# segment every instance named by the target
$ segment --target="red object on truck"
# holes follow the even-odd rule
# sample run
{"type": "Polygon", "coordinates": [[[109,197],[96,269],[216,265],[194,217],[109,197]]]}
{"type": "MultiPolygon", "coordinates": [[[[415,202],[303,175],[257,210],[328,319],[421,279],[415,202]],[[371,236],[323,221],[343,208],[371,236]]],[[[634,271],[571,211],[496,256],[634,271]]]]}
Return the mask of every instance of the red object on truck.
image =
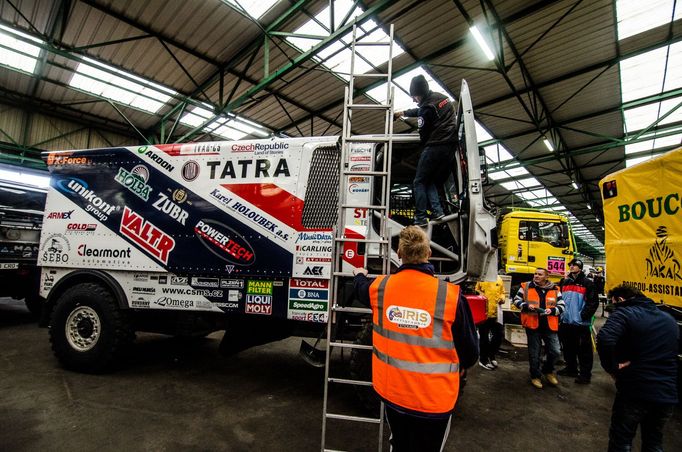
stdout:
{"type": "Polygon", "coordinates": [[[487,319],[487,298],[482,295],[472,295],[466,294],[465,297],[466,298],[472,313],[474,322],[477,326],[478,325],[483,322],[487,319]]]}

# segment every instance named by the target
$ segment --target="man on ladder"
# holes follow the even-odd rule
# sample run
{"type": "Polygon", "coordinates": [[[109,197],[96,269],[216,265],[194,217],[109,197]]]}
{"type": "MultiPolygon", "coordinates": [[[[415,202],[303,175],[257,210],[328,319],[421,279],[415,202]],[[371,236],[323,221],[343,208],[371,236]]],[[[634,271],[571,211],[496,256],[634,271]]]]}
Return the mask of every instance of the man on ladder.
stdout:
{"type": "Polygon", "coordinates": [[[452,413],[457,402],[460,386],[460,374],[478,361],[478,342],[471,311],[459,287],[434,277],[434,268],[428,261],[431,255],[429,240],[422,228],[409,226],[400,233],[398,254],[403,263],[394,275],[383,275],[373,280],[368,279],[366,268],[354,269],[354,283],[359,300],[372,308],[373,328],[372,384],[375,390],[385,403],[386,418],[391,430],[392,451],[442,451],[448,436],[452,413]]]}
{"type": "Polygon", "coordinates": [[[417,117],[421,143],[424,147],[419,159],[413,184],[415,204],[415,217],[414,224],[418,226],[427,226],[427,203],[431,208],[431,220],[439,220],[444,217],[444,211],[441,205],[436,184],[442,183],[445,179],[454,157],[454,148],[457,142],[456,115],[452,102],[443,94],[431,91],[427,82],[423,75],[418,75],[412,79],[410,86],[410,95],[417,104],[418,108],[395,112],[394,119],[402,117],[417,117]]]}

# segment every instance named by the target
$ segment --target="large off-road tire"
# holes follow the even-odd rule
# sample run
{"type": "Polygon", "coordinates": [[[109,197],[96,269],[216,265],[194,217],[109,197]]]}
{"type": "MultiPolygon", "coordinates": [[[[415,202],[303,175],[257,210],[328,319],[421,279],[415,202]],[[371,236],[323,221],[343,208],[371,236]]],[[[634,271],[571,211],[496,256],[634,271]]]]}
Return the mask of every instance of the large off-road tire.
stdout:
{"type": "Polygon", "coordinates": [[[53,352],[64,368],[87,373],[100,373],[112,369],[135,337],[127,315],[119,307],[113,295],[101,285],[94,283],[82,283],[66,290],[57,300],[50,320],[49,331],[53,352]]]}
{"type": "MultiPolygon", "coordinates": [[[[349,365],[351,378],[355,380],[372,381],[372,350],[352,349],[350,356],[350,361],[349,365]]],[[[369,386],[354,385],[355,391],[360,402],[364,408],[373,414],[377,414],[379,411],[380,400],[373,388],[369,386]]],[[[355,344],[368,345],[372,345],[372,323],[368,322],[360,331],[356,337],[355,344]]]]}

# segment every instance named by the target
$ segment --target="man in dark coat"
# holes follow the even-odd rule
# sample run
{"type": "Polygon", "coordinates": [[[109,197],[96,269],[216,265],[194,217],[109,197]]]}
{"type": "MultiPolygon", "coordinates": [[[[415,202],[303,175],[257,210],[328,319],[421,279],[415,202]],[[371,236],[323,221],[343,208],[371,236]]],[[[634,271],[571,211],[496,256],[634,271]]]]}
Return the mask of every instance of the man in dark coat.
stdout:
{"type": "Polygon", "coordinates": [[[415,203],[415,225],[422,226],[427,225],[427,208],[430,204],[432,219],[437,220],[444,216],[444,211],[441,205],[436,184],[443,182],[453,160],[455,145],[457,141],[456,120],[456,113],[452,103],[446,95],[431,91],[427,82],[423,75],[418,75],[412,79],[410,86],[410,95],[417,104],[418,108],[394,112],[394,119],[401,117],[417,117],[421,143],[424,147],[419,159],[413,184],[415,203]]]}
{"type": "Polygon", "coordinates": [[[615,306],[615,310],[609,317],[597,336],[597,348],[602,366],[615,380],[617,391],[613,407],[609,438],[609,452],[629,451],[639,425],[641,425],[642,451],[662,451],[663,427],[672,414],[675,405],[678,401],[677,386],[677,358],[679,338],[679,329],[673,317],[658,309],[652,300],[644,296],[638,289],[621,284],[610,291],[608,297],[615,306]]]}

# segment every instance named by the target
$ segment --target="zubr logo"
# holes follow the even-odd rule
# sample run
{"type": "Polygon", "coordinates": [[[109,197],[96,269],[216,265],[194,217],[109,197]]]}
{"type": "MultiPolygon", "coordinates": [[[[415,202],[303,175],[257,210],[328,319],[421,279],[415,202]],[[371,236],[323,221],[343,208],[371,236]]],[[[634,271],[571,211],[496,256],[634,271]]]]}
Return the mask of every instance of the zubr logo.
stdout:
{"type": "Polygon", "coordinates": [[[392,305],[386,309],[386,316],[389,321],[395,324],[399,327],[406,328],[427,328],[431,323],[431,315],[425,310],[400,306],[392,305]]]}
{"type": "Polygon", "coordinates": [[[253,264],[256,258],[254,250],[251,246],[244,238],[231,228],[215,220],[203,219],[198,222],[194,228],[195,235],[206,248],[221,259],[234,264],[245,266],[249,266],[253,264]]]}
{"type": "Polygon", "coordinates": [[[138,214],[125,206],[120,225],[120,232],[164,264],[167,264],[170,251],[175,247],[175,242],[173,238],[168,235],[138,214]]]}

